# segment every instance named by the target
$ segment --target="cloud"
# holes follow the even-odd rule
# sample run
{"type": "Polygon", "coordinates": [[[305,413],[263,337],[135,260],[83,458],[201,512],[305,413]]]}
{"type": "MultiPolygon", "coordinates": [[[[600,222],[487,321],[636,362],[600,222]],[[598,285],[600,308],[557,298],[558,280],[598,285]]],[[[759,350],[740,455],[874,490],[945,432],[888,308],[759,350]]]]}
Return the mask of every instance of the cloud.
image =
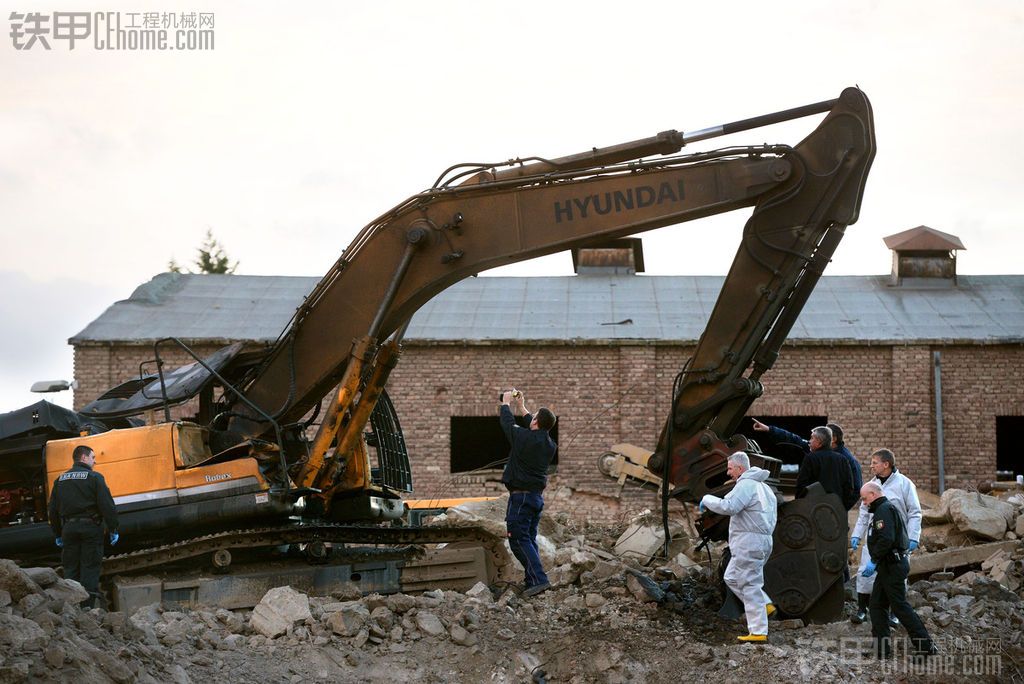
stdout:
{"type": "MultiPolygon", "coordinates": [[[[0,271],[0,318],[3,333],[0,337],[0,412],[7,412],[38,401],[41,396],[28,391],[32,383],[39,380],[62,379],[71,381],[73,373],[73,354],[67,340],[101,314],[116,298],[115,289],[70,278],[59,278],[47,281],[38,281],[21,272],[0,271]]],[[[71,406],[71,392],[46,395],[47,400],[66,406],[71,406]]]]}

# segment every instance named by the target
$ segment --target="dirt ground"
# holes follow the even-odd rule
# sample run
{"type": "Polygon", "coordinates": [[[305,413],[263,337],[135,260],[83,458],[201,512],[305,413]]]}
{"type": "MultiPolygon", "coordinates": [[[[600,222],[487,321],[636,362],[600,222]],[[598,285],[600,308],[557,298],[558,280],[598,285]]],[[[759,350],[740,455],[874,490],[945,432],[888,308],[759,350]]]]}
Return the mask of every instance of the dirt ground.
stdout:
{"type": "Polygon", "coordinates": [[[617,530],[595,529],[576,531],[567,550],[559,550],[558,587],[533,598],[521,598],[513,585],[478,586],[467,592],[433,591],[417,596],[361,596],[348,590],[323,597],[288,594],[305,618],[288,620],[282,634],[271,638],[252,612],[197,607],[152,606],[130,615],[77,608],[80,588],[49,571],[20,569],[9,561],[0,561],[0,682],[637,682],[722,681],[907,682],[1022,681],[1024,613],[1019,596],[985,577],[918,582],[911,586],[910,598],[940,646],[941,655],[920,663],[900,653],[894,661],[879,662],[870,658],[869,625],[853,625],[846,619],[827,625],[804,625],[797,621],[773,622],[767,645],[739,644],[744,625],[717,617],[720,595],[706,566],[670,571],[600,559],[613,545],[617,530]],[[659,604],[639,578],[669,594],[659,604]]]}

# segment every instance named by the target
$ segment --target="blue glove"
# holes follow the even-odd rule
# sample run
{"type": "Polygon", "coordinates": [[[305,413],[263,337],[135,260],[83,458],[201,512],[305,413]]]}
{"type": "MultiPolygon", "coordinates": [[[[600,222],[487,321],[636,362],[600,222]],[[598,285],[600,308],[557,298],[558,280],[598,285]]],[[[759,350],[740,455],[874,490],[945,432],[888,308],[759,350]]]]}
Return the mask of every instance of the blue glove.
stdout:
{"type": "Polygon", "coordinates": [[[915,551],[918,547],[920,543],[916,540],[910,540],[909,543],[908,551],[911,552],[915,551]]]}
{"type": "Polygon", "coordinates": [[[707,509],[704,503],[700,501],[698,508],[700,513],[704,513],[707,509]]]}
{"type": "Polygon", "coordinates": [[[116,545],[119,539],[119,533],[115,532],[113,532],[110,536],[110,542],[111,546],[112,546],[116,545]]]}
{"type": "Polygon", "coordinates": [[[860,538],[854,535],[851,539],[850,546],[851,550],[855,551],[859,548],[860,538]]]}
{"type": "Polygon", "coordinates": [[[55,539],[55,543],[57,547],[63,547],[63,542],[61,537],[56,537],[55,539]]]}
{"type": "Polygon", "coordinates": [[[865,567],[864,571],[860,574],[864,577],[870,577],[875,573],[876,569],[876,564],[870,560],[865,567]]]}

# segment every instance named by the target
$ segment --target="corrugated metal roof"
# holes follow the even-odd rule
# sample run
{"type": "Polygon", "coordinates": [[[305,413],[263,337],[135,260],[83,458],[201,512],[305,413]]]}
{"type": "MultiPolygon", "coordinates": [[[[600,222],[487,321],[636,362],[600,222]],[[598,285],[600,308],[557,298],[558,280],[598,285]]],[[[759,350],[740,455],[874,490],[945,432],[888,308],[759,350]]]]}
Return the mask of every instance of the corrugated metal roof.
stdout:
{"type": "MultiPolygon", "coordinates": [[[[432,299],[414,316],[405,340],[486,342],[587,341],[618,340],[695,341],[701,334],[724,281],[724,276],[560,276],[556,277],[483,277],[464,280],[432,299]]],[[[1024,276],[958,276],[958,286],[891,287],[889,276],[827,276],[822,278],[794,326],[790,340],[808,342],[865,342],[956,341],[990,343],[1024,341],[1024,276]]],[[[116,303],[68,342],[72,343],[142,341],[174,336],[193,341],[275,340],[318,278],[266,276],[162,274],[137,289],[129,299],[116,303]]]]}

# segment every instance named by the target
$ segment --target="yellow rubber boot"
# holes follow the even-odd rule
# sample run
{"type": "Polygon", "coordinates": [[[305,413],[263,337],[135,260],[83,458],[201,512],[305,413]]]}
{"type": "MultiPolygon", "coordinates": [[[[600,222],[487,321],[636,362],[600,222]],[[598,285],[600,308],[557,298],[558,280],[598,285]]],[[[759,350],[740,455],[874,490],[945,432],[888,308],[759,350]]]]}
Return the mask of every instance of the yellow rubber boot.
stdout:
{"type": "Polygon", "coordinates": [[[748,635],[740,636],[739,635],[738,640],[742,642],[755,643],[762,643],[767,642],[768,638],[767,635],[749,634],[748,635]]]}
{"type": "Polygon", "coordinates": [[[771,618],[774,613],[778,612],[776,606],[772,603],[768,603],[766,606],[767,617],[771,618]]]}

